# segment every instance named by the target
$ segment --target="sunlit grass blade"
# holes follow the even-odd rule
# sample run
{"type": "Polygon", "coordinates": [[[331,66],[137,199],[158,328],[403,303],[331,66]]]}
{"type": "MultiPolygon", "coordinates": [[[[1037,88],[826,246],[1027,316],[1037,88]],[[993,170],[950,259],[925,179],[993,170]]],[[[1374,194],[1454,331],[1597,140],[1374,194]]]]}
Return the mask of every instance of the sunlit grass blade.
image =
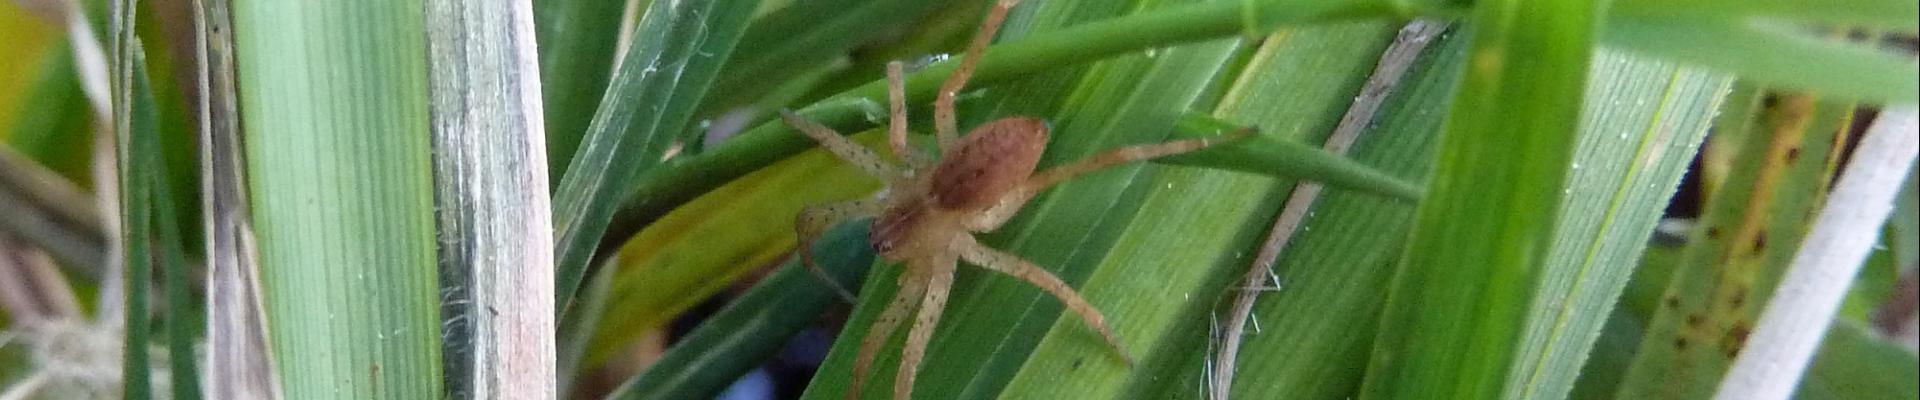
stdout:
{"type": "Polygon", "coordinates": [[[729,56],[760,0],[719,0],[707,2],[654,1],[637,27],[628,51],[599,105],[580,148],[554,193],[553,212],[556,241],[556,308],[565,310],[578,288],[613,215],[637,176],[659,164],[664,153],[691,125],[694,112],[719,69],[729,56]]]}
{"type": "MultiPolygon", "coordinates": [[[[577,151],[607,87],[609,78],[613,71],[624,11],[628,2],[621,0],[532,0],[539,56],[539,74],[542,90],[549,182],[557,184],[577,151]]],[[[652,0],[639,1],[640,9],[646,9],[652,0]]]]}
{"type": "MultiPolygon", "coordinates": [[[[625,399],[687,399],[715,397],[732,382],[786,346],[795,334],[811,326],[828,307],[839,302],[840,298],[815,275],[802,267],[798,259],[788,259],[776,272],[730,303],[681,340],[644,373],[628,381],[608,398],[625,399]]],[[[863,279],[872,264],[873,252],[867,240],[867,225],[845,224],[821,236],[814,253],[816,261],[835,281],[850,285],[863,279]]]]}
{"type": "Polygon", "coordinates": [[[1554,399],[1566,397],[1640,256],[1657,221],[1664,211],[1729,89],[1729,76],[1604,49],[1594,59],[1580,129],[1579,143],[1571,163],[1553,248],[1543,264],[1545,278],[1534,304],[1527,336],[1506,387],[1509,398],[1554,399]]]}
{"type": "MultiPolygon", "coordinates": [[[[594,367],[615,356],[633,340],[658,329],[757,268],[777,263],[795,248],[794,220],[803,206],[859,198],[879,188],[879,183],[821,149],[801,154],[742,177],[674,210],[629,240],[606,264],[611,285],[604,311],[590,317],[600,319],[586,353],[585,366],[594,367]]],[[[867,146],[884,146],[884,135],[878,132],[853,136],[867,146]]]]}
{"type": "MultiPolygon", "coordinates": [[[[1761,104],[1757,111],[1724,114],[1715,125],[1730,129],[1740,129],[1737,158],[1724,185],[1709,197],[1705,214],[1691,234],[1682,258],[1670,277],[1617,395],[1621,398],[1703,398],[1711,394],[1732,358],[1741,350],[1761,304],[1769,298],[1781,272],[1800,241],[1811,214],[1819,205],[1839,151],[1833,146],[1850,119],[1852,103],[1821,99],[1806,94],[1777,92],[1750,99],[1761,104]]],[[[1745,105],[1734,104],[1734,110],[1753,110],[1745,105]]]]}
{"type": "Polygon", "coordinates": [[[429,133],[424,3],[416,0],[359,0],[292,5],[242,0],[232,2],[234,36],[249,184],[272,347],[287,397],[429,398],[443,395],[429,133]]]}
{"type": "Polygon", "coordinates": [[[1622,18],[1614,18],[1606,33],[1607,42],[1628,51],[1707,67],[1758,83],[1788,89],[1799,89],[1823,95],[1878,103],[1913,104],[1920,93],[1920,62],[1910,56],[1859,44],[1821,37],[1795,26],[1726,19],[1622,18]]]}
{"type": "Polygon", "coordinates": [[[1500,398],[1524,333],[1556,224],[1566,171],[1573,154],[1592,48],[1597,41],[1599,5],[1582,1],[1482,1],[1468,20],[1473,35],[1463,82],[1447,120],[1434,177],[1416,215],[1412,236],[1390,287],[1361,399],[1391,399],[1430,396],[1473,398],[1500,398]]]}

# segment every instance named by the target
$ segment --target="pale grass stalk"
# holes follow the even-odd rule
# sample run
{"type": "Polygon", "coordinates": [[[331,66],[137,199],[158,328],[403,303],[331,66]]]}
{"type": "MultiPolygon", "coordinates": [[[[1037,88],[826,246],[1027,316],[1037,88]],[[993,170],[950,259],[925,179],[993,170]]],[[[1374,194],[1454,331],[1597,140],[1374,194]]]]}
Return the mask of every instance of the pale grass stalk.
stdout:
{"type": "Polygon", "coordinates": [[[1758,321],[1758,326],[1720,385],[1715,400],[1783,400],[1792,396],[1849,288],[1879,236],[1904,179],[1920,149],[1920,132],[1916,132],[1916,113],[1911,105],[1884,111],[1870,127],[1791,264],[1784,279],[1758,321]]]}

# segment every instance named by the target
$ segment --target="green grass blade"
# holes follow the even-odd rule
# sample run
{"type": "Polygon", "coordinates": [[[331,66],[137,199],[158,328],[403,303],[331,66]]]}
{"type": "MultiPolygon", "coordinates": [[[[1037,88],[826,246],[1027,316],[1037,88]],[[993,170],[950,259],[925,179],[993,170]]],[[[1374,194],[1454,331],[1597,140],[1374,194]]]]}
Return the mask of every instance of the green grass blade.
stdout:
{"type": "MultiPolygon", "coordinates": [[[[558,183],[585,135],[612,73],[626,2],[622,0],[542,0],[533,2],[543,102],[549,182],[558,183]]],[[[650,1],[641,1],[640,8],[644,10],[650,1]]]]}
{"type": "Polygon", "coordinates": [[[1420,206],[1410,240],[1390,292],[1361,398],[1378,399],[1427,397],[1502,398],[1502,387],[1520,350],[1516,343],[1525,331],[1557,219],[1565,175],[1575,148],[1582,96],[1598,24],[1598,5],[1579,1],[1488,1],[1477,4],[1471,22],[1473,38],[1461,91],[1452,106],[1440,147],[1436,174],[1420,206]]]}
{"type": "Polygon", "coordinates": [[[553,203],[556,238],[556,307],[563,311],[572,300],[613,215],[636,176],[658,164],[667,148],[690,127],[694,112],[719,69],[731,53],[760,0],[721,0],[706,2],[656,1],[636,28],[630,48],[598,108],[581,147],[556,189],[553,203]]]}
{"type": "MultiPolygon", "coordinates": [[[[741,376],[760,364],[783,348],[795,334],[813,325],[823,311],[842,300],[820,278],[804,269],[798,259],[791,259],[779,267],[778,271],[735,300],[682,339],[644,373],[626,382],[608,398],[633,400],[714,398],[741,376]]],[[[860,282],[873,262],[873,252],[867,239],[867,225],[847,224],[829,231],[821,237],[815,253],[816,261],[836,282],[860,282]]]]}
{"type": "MultiPolygon", "coordinates": [[[[1280,289],[1258,298],[1239,354],[1232,398],[1292,398],[1315,399],[1350,398],[1360,386],[1373,336],[1356,332],[1374,332],[1395,261],[1401,252],[1415,207],[1365,194],[1346,191],[1327,191],[1317,200],[1273,265],[1280,289]]],[[[1409,181],[1424,181],[1430,173],[1446,108],[1458,86],[1456,78],[1464,65],[1467,36],[1451,32],[1440,37],[1419,55],[1348,153],[1355,160],[1409,181]]],[[[1215,362],[1209,340],[1219,340],[1207,332],[1189,333],[1186,346],[1198,349],[1177,365],[1183,377],[1163,386],[1165,396],[1197,397],[1208,380],[1205,365],[1215,362]]],[[[1199,315],[1189,324],[1211,324],[1210,315],[1199,315]]],[[[1247,288],[1227,287],[1230,295],[1247,288]]]]}
{"type": "Polygon", "coordinates": [[[424,5],[414,0],[366,0],[290,5],[243,0],[232,3],[246,155],[271,341],[286,394],[290,398],[329,397],[418,399],[442,396],[432,177],[430,157],[424,5]]]}
{"type": "MultiPolygon", "coordinates": [[[[1194,395],[1192,381],[1166,379],[1205,368],[1193,356],[1203,356],[1210,346],[1191,340],[1196,332],[1203,332],[1220,297],[1244,270],[1282,202],[1290,195],[1293,181],[1240,173],[1185,168],[1162,168],[1139,184],[1152,189],[1139,204],[1139,214],[1124,228],[1114,246],[1101,256],[1081,291],[1104,311],[1141,363],[1132,368],[1110,361],[1111,357],[1075,315],[1065,314],[1045,320],[1050,330],[999,397],[1040,399],[1082,395],[1098,398],[1127,398],[1129,393],[1158,393],[1169,397],[1194,395]]],[[[1397,30],[1394,24],[1371,22],[1285,30],[1267,38],[1211,113],[1220,118],[1266,127],[1265,137],[1299,143],[1322,143],[1337,126],[1397,30]]],[[[1267,377],[1247,374],[1249,381],[1267,377]]]]}
{"type": "Polygon", "coordinates": [[[725,112],[726,108],[751,104],[775,91],[779,86],[769,82],[788,82],[808,72],[827,66],[832,60],[864,42],[886,33],[906,28],[937,9],[971,1],[828,0],[822,1],[792,2],[756,20],[740,40],[738,56],[730,59],[715,83],[703,113],[714,114],[725,112]]]}
{"type": "Polygon", "coordinates": [[[1506,387],[1509,398],[1550,399],[1565,398],[1626,283],[1670,197],[1683,176],[1727,92],[1730,79],[1724,75],[1612,51],[1601,51],[1596,58],[1583,114],[1578,148],[1574,156],[1553,249],[1544,263],[1545,280],[1536,299],[1526,340],[1506,387]]]}
{"type": "MultiPolygon", "coordinates": [[[[1308,179],[1338,188],[1360,191],[1407,201],[1418,201],[1422,191],[1420,187],[1358,162],[1313,146],[1263,135],[1256,135],[1237,141],[1234,145],[1154,160],[1160,163],[1230,170],[1269,175],[1282,179],[1308,179]]],[[[1189,115],[1181,118],[1174,131],[1174,138],[1195,138],[1229,133],[1243,128],[1223,121],[1200,115],[1189,115]]]]}
{"type": "Polygon", "coordinates": [[[1703,19],[1733,17],[1779,20],[1821,24],[1914,32],[1920,22],[1920,3],[1902,0],[1835,0],[1815,1],[1793,0],[1699,0],[1677,1],[1641,0],[1619,0],[1611,5],[1613,12],[1622,17],[1642,17],[1655,16],[1703,19]]]}
{"type": "Polygon", "coordinates": [[[1713,68],[1747,80],[1788,89],[1800,89],[1820,94],[1886,104],[1913,104],[1920,95],[1920,64],[1909,56],[1833,39],[1824,39],[1794,26],[1767,25],[1748,21],[1719,19],[1626,18],[1613,18],[1606,33],[1607,42],[1637,53],[1713,68]]]}
{"type": "MultiPolygon", "coordinates": [[[[1711,395],[1733,357],[1740,351],[1758,313],[1804,234],[1810,215],[1819,205],[1838,154],[1833,145],[1850,120],[1852,103],[1819,99],[1803,94],[1772,93],[1753,100],[1762,104],[1757,111],[1726,113],[1716,124],[1723,129],[1746,129],[1739,133],[1737,159],[1724,185],[1711,195],[1705,214],[1688,240],[1688,246],[1666,286],[1617,395],[1621,398],[1701,398],[1711,395]]],[[[1735,111],[1751,109],[1749,105],[1733,104],[1735,111]]]]}
{"type": "MultiPolygon", "coordinates": [[[[149,167],[157,166],[157,116],[138,39],[129,34],[115,36],[113,71],[115,115],[120,117],[115,128],[119,189],[120,225],[124,273],[125,310],[122,375],[124,380],[121,394],[128,399],[153,398],[153,376],[149,343],[152,329],[149,293],[156,262],[162,255],[154,248],[156,199],[161,173],[149,167]]],[[[121,32],[131,31],[131,23],[117,18],[116,26],[121,32]]],[[[131,13],[129,2],[123,2],[116,11],[131,13]]]]}

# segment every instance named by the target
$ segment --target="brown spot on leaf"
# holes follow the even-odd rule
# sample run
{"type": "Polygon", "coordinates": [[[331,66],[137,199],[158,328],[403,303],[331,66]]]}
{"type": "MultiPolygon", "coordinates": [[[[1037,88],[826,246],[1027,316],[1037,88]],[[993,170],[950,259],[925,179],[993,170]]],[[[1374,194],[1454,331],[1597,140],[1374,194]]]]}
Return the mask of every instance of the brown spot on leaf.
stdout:
{"type": "Polygon", "coordinates": [[[1709,239],[1717,240],[1721,238],[1723,232],[1717,227],[1708,227],[1706,231],[1706,237],[1709,239]]]}
{"type": "Polygon", "coordinates": [[[1738,291],[1734,291],[1729,298],[1729,305],[1734,308],[1744,307],[1747,296],[1746,291],[1742,290],[1738,291]]]}
{"type": "Polygon", "coordinates": [[[1678,350],[1685,350],[1689,346],[1689,342],[1684,338],[1675,338],[1673,342],[1674,348],[1678,350]]]}
{"type": "Polygon", "coordinates": [[[1695,313],[1691,313],[1686,316],[1686,324],[1690,327],[1697,328],[1701,326],[1705,323],[1705,318],[1701,314],[1695,313]]]}
{"type": "Polygon", "coordinates": [[[1756,232],[1752,242],[1751,249],[1753,253],[1762,253],[1765,251],[1767,243],[1767,237],[1765,231],[1761,232],[1756,232]]]}
{"type": "Polygon", "coordinates": [[[1666,307],[1671,308],[1680,308],[1680,299],[1676,296],[1669,295],[1664,299],[1664,303],[1666,307]]]}
{"type": "Polygon", "coordinates": [[[1790,163],[1794,163],[1798,161],[1800,157],[1801,148],[1797,147],[1792,148],[1788,149],[1785,155],[1785,162],[1790,163]]]}

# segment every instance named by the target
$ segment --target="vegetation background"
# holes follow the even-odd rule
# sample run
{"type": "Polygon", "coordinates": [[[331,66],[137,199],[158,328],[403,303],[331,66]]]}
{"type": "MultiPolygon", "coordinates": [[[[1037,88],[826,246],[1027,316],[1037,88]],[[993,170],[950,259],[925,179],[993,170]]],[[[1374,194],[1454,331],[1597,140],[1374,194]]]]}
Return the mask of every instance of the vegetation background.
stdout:
{"type": "MultiPolygon", "coordinates": [[[[1102,309],[1139,363],[1125,366],[1053,298],[1018,280],[963,267],[914,392],[921,398],[1489,399],[1920,398],[1915,344],[1920,224],[1912,162],[1912,146],[1920,4],[1910,0],[1762,1],[1025,0],[1015,11],[960,101],[961,127],[1015,114],[1046,118],[1054,131],[1043,168],[1119,146],[1253,128],[1257,137],[1214,150],[1101,172],[1050,190],[985,242],[1051,269],[1102,309]],[[1810,279],[1789,271],[1798,259],[1844,253],[1858,243],[1857,259],[1825,263],[1839,271],[1810,279]],[[1891,214],[1820,232],[1816,219],[1891,205],[1891,214]],[[1739,359],[1807,367],[1749,376],[1739,359]],[[1818,318],[1771,325],[1761,314],[1796,310],[1818,318]],[[1833,303],[1798,297],[1815,286],[1843,289],[1833,303]],[[1782,344],[1795,339],[1818,346],[1803,360],[1782,344]]],[[[856,343],[890,294],[898,268],[873,257],[858,223],[835,229],[815,250],[835,280],[859,286],[859,301],[849,306],[791,261],[793,217],[803,205],[861,197],[879,187],[771,117],[787,108],[879,147],[885,104],[882,64],[907,60],[914,131],[927,133],[930,100],[990,4],[983,0],[568,0],[500,1],[18,0],[0,5],[0,285],[0,398],[845,398],[856,343]]],[[[899,334],[868,382],[890,382],[899,334]]],[[[868,385],[867,398],[885,398],[889,385],[868,385]]]]}

